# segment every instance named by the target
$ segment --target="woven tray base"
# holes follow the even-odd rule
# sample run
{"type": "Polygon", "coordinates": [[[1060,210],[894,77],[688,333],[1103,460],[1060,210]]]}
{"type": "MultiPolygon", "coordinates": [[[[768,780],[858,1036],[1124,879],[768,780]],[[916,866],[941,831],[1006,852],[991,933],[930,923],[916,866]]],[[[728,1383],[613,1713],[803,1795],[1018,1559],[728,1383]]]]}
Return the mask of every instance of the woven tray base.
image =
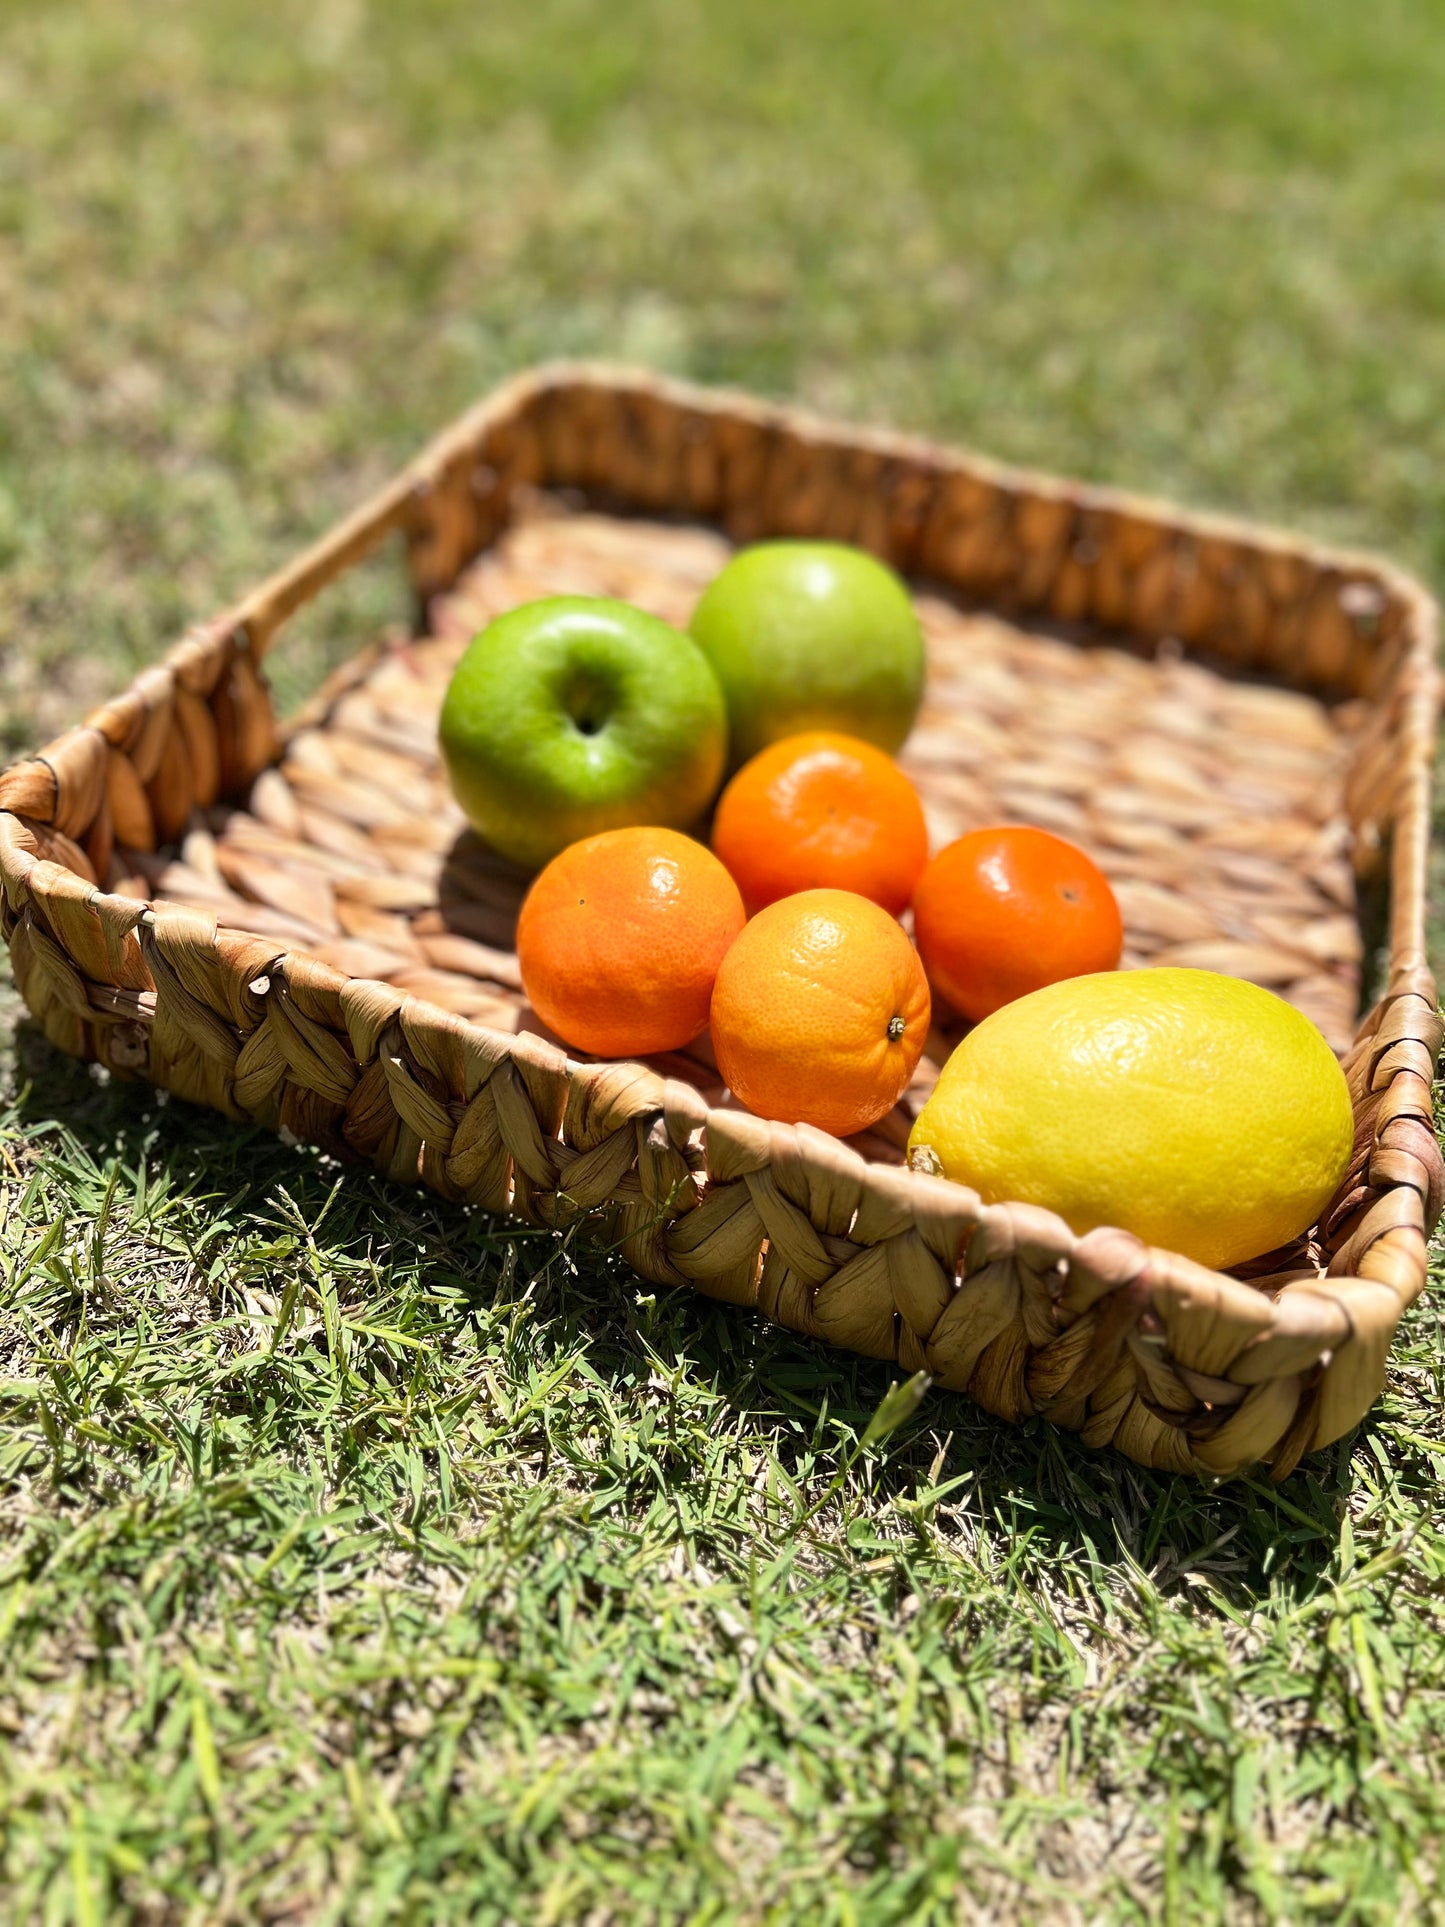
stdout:
{"type": "MultiPolygon", "coordinates": [[[[930,698],[903,758],[924,799],[935,849],[972,826],[1002,820],[1037,823],[1079,841],[1107,871],[1120,899],[1130,939],[1125,963],[1195,965],[1243,976],[1274,988],[1317,1022],[1338,1049],[1348,1044],[1358,1012],[1362,955],[1343,790],[1362,704],[1329,704],[1172,655],[1077,643],[923,594],[916,599],[930,648],[930,698]]],[[[557,498],[536,497],[511,531],[433,609],[434,639],[383,645],[346,667],[293,731],[279,766],[260,776],[244,809],[213,809],[176,849],[141,857],[121,892],[212,912],[222,927],[268,935],[306,949],[349,975],[383,980],[476,1022],[548,1035],[523,998],[511,942],[527,879],[468,834],[436,755],[436,720],[447,682],[465,642],[491,617],[533,597],[561,592],[621,596],[684,628],[700,592],[730,551],[723,538],[699,529],[568,511],[557,498]]],[[[899,1163],[911,1121],[960,1031],[945,1009],[911,1088],[893,1116],[853,1142],[867,1157],[899,1163]]],[[[704,1038],[689,1053],[653,1061],[718,1105],[726,1099],[704,1038]]]]}

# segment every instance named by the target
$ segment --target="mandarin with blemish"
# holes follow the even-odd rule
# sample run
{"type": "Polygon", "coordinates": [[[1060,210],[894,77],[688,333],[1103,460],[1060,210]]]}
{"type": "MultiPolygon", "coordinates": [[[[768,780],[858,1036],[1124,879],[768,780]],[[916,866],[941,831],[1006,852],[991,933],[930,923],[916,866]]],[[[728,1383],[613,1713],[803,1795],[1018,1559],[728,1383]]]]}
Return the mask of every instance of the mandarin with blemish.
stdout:
{"type": "Polygon", "coordinates": [[[1123,926],[1118,904],[1107,879],[1085,852],[1064,839],[1037,827],[1011,825],[977,829],[945,847],[925,869],[913,898],[914,935],[933,989],[962,1015],[975,1023],[1019,998],[1057,981],[1117,968],[1122,954],[1123,926]]]}

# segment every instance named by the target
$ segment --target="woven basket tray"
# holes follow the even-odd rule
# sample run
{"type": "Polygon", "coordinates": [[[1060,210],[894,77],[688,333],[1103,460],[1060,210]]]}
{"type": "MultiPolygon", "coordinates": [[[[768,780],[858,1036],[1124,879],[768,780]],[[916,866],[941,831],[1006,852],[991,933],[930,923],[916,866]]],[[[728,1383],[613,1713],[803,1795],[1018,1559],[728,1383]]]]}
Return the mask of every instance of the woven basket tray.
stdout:
{"type": "Polygon", "coordinates": [[[1041,1414],[1151,1465],[1218,1474],[1264,1459],[1278,1476],[1358,1421],[1380,1390],[1390,1335],[1426,1280],[1426,1245],[1445,1182],[1432,1125],[1431,1079],[1442,1032],[1421,935],[1435,701],[1436,606],[1414,582],[1372,559],[635,374],[553,367],[515,381],[458,423],[376,499],[221,619],[196,630],[83,725],[0,776],[2,915],[20,991],[56,1046],[483,1207],[556,1226],[586,1214],[646,1278],[759,1309],[793,1329],[930,1373],[1010,1421],[1041,1414]],[[901,1166],[907,1127],[957,1032],[939,1030],[900,1111],[855,1141],[758,1120],[727,1102],[706,1047],[645,1066],[573,1061],[525,1010],[510,938],[525,880],[467,834],[437,768],[434,721],[463,642],[490,613],[545,592],[618,594],[681,624],[731,542],[782,533],[828,536],[870,547],[914,579],[930,650],[929,700],[903,760],[923,792],[935,843],[1000,817],[1043,824],[1085,845],[1114,881],[1130,937],[1126,961],[1204,965],[1268,984],[1314,1018],[1345,1058],[1358,1128],[1349,1178],[1313,1234],[1230,1277],[1106,1228],[1081,1238],[1040,1208],[999,1205],[901,1166]],[[393,531],[403,536],[420,613],[416,634],[368,646],[283,733],[260,669],[286,618],[393,531]],[[1388,974],[1383,998],[1359,1018],[1366,948],[1356,896],[1389,859],[1388,974]]]}

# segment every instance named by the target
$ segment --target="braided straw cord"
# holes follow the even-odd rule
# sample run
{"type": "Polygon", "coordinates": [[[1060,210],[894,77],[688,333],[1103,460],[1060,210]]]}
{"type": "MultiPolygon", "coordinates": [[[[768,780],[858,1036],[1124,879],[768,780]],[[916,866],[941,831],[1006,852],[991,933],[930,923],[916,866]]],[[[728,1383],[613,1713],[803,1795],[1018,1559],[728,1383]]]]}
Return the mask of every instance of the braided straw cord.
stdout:
{"type": "Polygon", "coordinates": [[[1425,1242],[1445,1190],[1430,1101],[1441,1027],[1423,945],[1423,896],[1436,699],[1436,606],[1417,584],[1378,561],[753,402],[607,369],[555,367],[518,379],[456,424],[380,496],[222,618],[196,631],[80,727],[0,776],[0,911],[19,988],[55,1045],[214,1108],[372,1162],[384,1174],[549,1226],[590,1219],[645,1277],[758,1309],[795,1330],[930,1373],[1008,1420],[1039,1413],[1151,1465],[1221,1475],[1263,1458],[1278,1476],[1359,1420],[1381,1388],[1390,1336],[1425,1281],[1425,1242]],[[435,612],[469,563],[502,535],[521,495],[538,485],[719,524],[734,540],[794,532],[857,542],[977,603],[1034,620],[1174,643],[1348,705],[1359,713],[1345,795],[1355,862],[1362,872],[1389,849],[1389,983],[1344,1057],[1358,1128],[1349,1178],[1291,1267],[1243,1282],[1106,1228],[1079,1238],[1048,1211],[983,1203],[969,1190],[871,1159],[825,1135],[709,1104],[695,1083],[642,1065],[577,1063],[540,1036],[487,1028],[386,982],[338,970],[292,941],[293,924],[258,905],[246,931],[225,927],[205,907],[118,893],[116,885],[230,797],[263,817],[281,743],[259,664],[287,617],[394,530],[403,534],[422,611],[435,612]]]}

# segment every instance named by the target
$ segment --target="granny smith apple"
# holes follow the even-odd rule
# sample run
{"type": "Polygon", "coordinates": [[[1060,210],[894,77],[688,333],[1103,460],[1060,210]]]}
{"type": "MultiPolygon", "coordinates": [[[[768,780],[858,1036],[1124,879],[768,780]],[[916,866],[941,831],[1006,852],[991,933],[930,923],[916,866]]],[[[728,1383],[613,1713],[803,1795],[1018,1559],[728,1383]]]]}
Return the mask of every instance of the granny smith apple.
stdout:
{"type": "Polygon", "coordinates": [[[580,837],[637,823],[684,829],[702,817],[717,791],[727,760],[726,710],[717,679],[696,643],[666,623],[618,600],[562,596],[525,604],[495,619],[470,642],[449,684],[440,719],[440,746],[457,800],[474,829],[501,854],[535,869],[580,837]]]}
{"type": "Polygon", "coordinates": [[[808,729],[836,729],[861,737],[892,753],[900,748],[915,721],[925,682],[925,651],[921,630],[906,588],[894,572],[862,550],[831,542],[777,539],[739,550],[704,591],[689,627],[717,673],[727,702],[732,763],[739,764],[773,741],[808,729]]]}

